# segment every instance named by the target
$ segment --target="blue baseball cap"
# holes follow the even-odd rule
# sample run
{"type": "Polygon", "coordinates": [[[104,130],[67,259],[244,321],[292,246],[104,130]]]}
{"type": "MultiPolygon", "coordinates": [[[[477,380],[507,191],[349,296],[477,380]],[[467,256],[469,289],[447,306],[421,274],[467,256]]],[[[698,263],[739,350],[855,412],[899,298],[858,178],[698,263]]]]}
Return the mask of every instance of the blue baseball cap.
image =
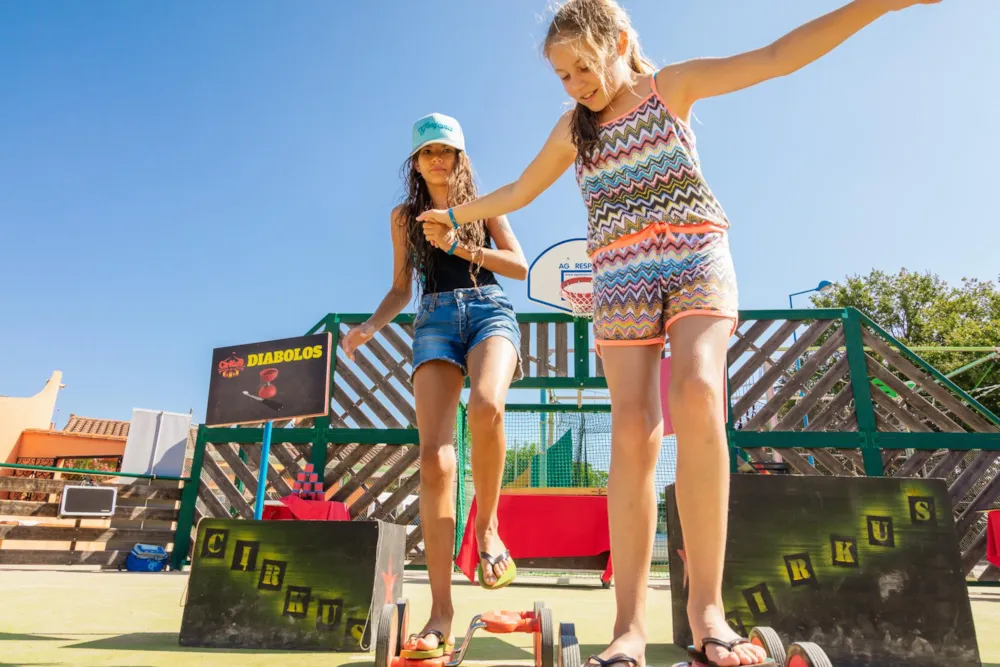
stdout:
{"type": "Polygon", "coordinates": [[[441,143],[463,151],[465,150],[464,134],[461,127],[456,119],[439,113],[432,113],[417,120],[414,124],[412,130],[412,144],[411,157],[424,146],[434,143],[441,143]]]}

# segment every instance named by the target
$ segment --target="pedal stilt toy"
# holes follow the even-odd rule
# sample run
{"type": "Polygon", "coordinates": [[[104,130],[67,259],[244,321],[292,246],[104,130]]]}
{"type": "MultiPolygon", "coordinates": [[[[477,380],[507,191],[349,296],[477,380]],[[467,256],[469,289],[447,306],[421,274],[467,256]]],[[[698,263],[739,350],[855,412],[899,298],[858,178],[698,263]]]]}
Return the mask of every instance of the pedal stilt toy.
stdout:
{"type": "Polygon", "coordinates": [[[404,600],[384,606],[378,628],[375,652],[375,667],[457,667],[462,663],[476,631],[481,630],[494,634],[527,633],[534,636],[534,655],[536,667],[580,667],[580,654],[573,623],[561,623],[558,657],[551,610],[544,607],[544,603],[536,602],[532,611],[511,611],[497,610],[478,615],[473,618],[459,650],[440,642],[444,648],[433,651],[413,651],[402,648],[408,639],[404,625],[400,621],[401,615],[408,615],[408,603],[404,600]]]}
{"type": "Polygon", "coordinates": [[[812,642],[803,641],[793,642],[785,649],[777,632],[772,628],[764,626],[759,626],[751,629],[749,636],[750,642],[763,648],[769,659],[774,661],[775,667],[832,667],[831,661],[823,649],[818,645],[812,642]]]}
{"type": "MultiPolygon", "coordinates": [[[[760,667],[833,667],[830,659],[820,646],[812,642],[803,641],[791,643],[786,649],[777,632],[772,628],[764,626],[758,626],[753,628],[749,634],[749,642],[764,649],[767,659],[760,667]]],[[[690,665],[697,667],[706,667],[713,664],[699,658],[692,662],[676,663],[675,667],[690,665]]],[[[698,652],[692,645],[688,650],[695,659],[698,652]]],[[[736,646],[735,641],[730,649],[736,646]]]]}

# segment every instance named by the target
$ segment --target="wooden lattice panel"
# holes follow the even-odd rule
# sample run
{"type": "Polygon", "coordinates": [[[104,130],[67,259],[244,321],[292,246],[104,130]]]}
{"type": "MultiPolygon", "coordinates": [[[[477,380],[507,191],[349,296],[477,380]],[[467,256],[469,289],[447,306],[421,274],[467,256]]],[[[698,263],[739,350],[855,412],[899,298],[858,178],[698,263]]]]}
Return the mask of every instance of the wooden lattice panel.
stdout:
{"type": "Polygon", "coordinates": [[[818,320],[805,325],[804,330],[793,336],[802,325],[798,322],[779,322],[765,320],[742,323],[728,352],[733,418],[737,428],[756,431],[841,431],[857,429],[842,324],[837,320],[818,320]],[[817,350],[809,351],[810,346],[818,346],[817,350]]]}
{"type": "MultiPolygon", "coordinates": [[[[871,390],[879,432],[939,433],[945,443],[948,433],[996,433],[1000,430],[954,392],[906,358],[892,343],[866,327],[861,330],[869,379],[877,379],[896,394],[891,395],[873,382],[871,390]]],[[[986,510],[996,506],[1000,495],[1000,452],[979,450],[963,451],[942,449],[933,451],[925,450],[916,451],[907,456],[901,452],[886,467],[886,473],[896,476],[937,477],[946,479],[955,510],[956,528],[960,536],[964,564],[968,572],[981,562],[986,550],[986,510]]],[[[991,565],[983,575],[987,578],[996,578],[1000,571],[991,565]]]]}
{"type": "MultiPolygon", "coordinates": [[[[420,558],[422,554],[419,526],[415,524],[419,511],[419,447],[411,446],[353,444],[329,445],[327,462],[322,477],[328,499],[346,503],[352,519],[371,519],[413,525],[407,545],[409,558],[420,558]]],[[[261,444],[210,443],[206,446],[196,508],[196,521],[203,517],[252,519],[260,464],[261,444]]],[[[294,445],[290,443],[272,443],[268,471],[267,498],[273,501],[291,493],[294,480],[311,458],[311,445],[294,445]]]]}

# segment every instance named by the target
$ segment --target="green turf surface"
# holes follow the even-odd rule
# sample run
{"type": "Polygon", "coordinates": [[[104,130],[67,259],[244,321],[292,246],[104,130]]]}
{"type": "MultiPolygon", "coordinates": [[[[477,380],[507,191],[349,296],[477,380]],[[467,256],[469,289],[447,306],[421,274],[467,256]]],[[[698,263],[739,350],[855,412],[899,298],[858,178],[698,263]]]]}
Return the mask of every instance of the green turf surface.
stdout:
{"type": "MultiPolygon", "coordinates": [[[[227,651],[181,648],[177,640],[183,609],[181,605],[187,574],[149,574],[81,571],[0,569],[0,664],[33,667],[53,666],[180,667],[194,666],[247,667],[372,665],[373,654],[344,654],[259,651],[227,651]]],[[[455,577],[456,635],[461,638],[472,615],[494,608],[531,610],[534,600],[543,600],[553,612],[555,622],[574,621],[584,656],[601,651],[610,637],[614,611],[613,590],[601,589],[596,577],[573,579],[575,586],[555,585],[552,579],[524,576],[516,585],[494,592],[484,591],[459,577],[455,577]]],[[[668,665],[686,655],[671,643],[670,594],[667,581],[653,580],[648,599],[650,642],[647,657],[650,665],[668,665]]],[[[531,637],[527,635],[488,636],[477,633],[466,660],[471,665],[532,665],[531,637]]],[[[1000,667],[1000,589],[973,589],[971,595],[983,665],[1000,667]]],[[[407,573],[403,594],[411,600],[411,629],[420,629],[429,608],[430,598],[424,572],[407,573]]]]}

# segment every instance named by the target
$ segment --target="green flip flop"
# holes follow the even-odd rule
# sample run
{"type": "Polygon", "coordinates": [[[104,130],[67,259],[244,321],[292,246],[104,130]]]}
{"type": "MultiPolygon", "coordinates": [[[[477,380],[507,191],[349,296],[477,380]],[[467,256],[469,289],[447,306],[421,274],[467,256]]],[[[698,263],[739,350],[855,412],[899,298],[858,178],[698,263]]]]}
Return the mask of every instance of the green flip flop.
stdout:
{"type": "Polygon", "coordinates": [[[516,577],[516,565],[510,557],[509,549],[496,556],[492,556],[486,552],[480,552],[480,561],[477,567],[477,572],[479,584],[482,588],[489,590],[496,590],[505,587],[514,581],[516,577]],[[495,583],[491,585],[486,583],[482,562],[484,559],[489,563],[491,568],[501,561],[508,560],[509,565],[500,576],[495,583]]]}

